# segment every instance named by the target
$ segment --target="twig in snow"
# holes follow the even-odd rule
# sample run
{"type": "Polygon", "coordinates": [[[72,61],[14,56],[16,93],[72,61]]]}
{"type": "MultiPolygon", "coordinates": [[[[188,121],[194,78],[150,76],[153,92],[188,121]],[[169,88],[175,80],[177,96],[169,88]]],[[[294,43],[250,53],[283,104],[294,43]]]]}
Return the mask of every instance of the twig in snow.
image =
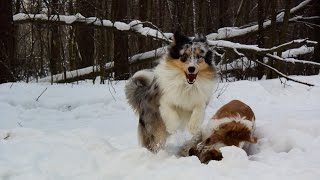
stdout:
{"type": "Polygon", "coordinates": [[[21,127],[22,127],[24,126],[20,123],[22,122],[17,122],[17,124],[21,127]]]}
{"type": "Polygon", "coordinates": [[[39,99],[42,95],[48,88],[47,86],[45,89],[46,90],[43,90],[41,94],[40,94],[36,100],[37,102],[39,99]]]}
{"type": "Polygon", "coordinates": [[[291,85],[287,84],[287,81],[283,82],[283,81],[280,76],[279,79],[281,83],[281,85],[282,83],[285,89],[286,86],[290,86],[291,85]]]}
{"type": "Polygon", "coordinates": [[[6,136],[2,139],[6,140],[10,137],[10,133],[6,133],[6,136]]]}

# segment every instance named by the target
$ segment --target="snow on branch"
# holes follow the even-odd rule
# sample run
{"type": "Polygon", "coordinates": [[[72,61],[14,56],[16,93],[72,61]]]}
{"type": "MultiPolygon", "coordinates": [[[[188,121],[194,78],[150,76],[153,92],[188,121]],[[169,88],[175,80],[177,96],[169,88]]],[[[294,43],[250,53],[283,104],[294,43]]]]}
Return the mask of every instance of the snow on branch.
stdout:
{"type": "MultiPolygon", "coordinates": [[[[314,86],[316,85],[305,82],[297,80],[287,76],[275,68],[271,66],[259,61],[260,60],[254,59],[250,60],[253,61],[256,63],[268,68],[269,69],[270,69],[281,77],[282,77],[288,80],[289,82],[289,80],[297,83],[303,84],[309,86],[314,86]]],[[[234,51],[238,56],[243,57],[244,57],[244,54],[240,53],[236,51],[234,51]]]]}
{"type": "Polygon", "coordinates": [[[318,63],[310,61],[297,60],[292,58],[289,59],[280,57],[279,56],[270,54],[270,53],[290,49],[296,47],[308,46],[313,46],[317,45],[317,42],[304,39],[300,40],[294,40],[287,43],[282,44],[278,46],[270,48],[261,48],[256,45],[246,45],[238,43],[234,43],[229,41],[220,40],[214,41],[208,41],[210,46],[220,47],[230,49],[240,56],[244,56],[244,54],[239,52],[239,51],[246,52],[250,52],[264,56],[277,60],[282,61],[294,63],[300,63],[313,65],[320,66],[320,63],[318,63]]]}
{"type": "MultiPolygon", "coordinates": [[[[255,25],[244,28],[232,27],[226,27],[218,29],[218,32],[209,34],[207,36],[208,39],[213,40],[230,39],[240,37],[247,35],[251,33],[254,33],[258,31],[258,25],[255,25]]],[[[294,14],[296,13],[307,5],[313,1],[311,0],[305,0],[296,6],[291,9],[290,10],[290,14],[294,14]]],[[[275,20],[279,23],[283,21],[284,16],[284,12],[280,12],[277,16],[277,20],[275,20]]],[[[263,28],[266,28],[271,26],[271,20],[270,20],[263,22],[263,28]]],[[[288,19],[290,20],[288,21],[294,21],[292,20],[288,19]]]]}
{"type": "Polygon", "coordinates": [[[294,40],[280,45],[278,46],[273,47],[266,51],[264,52],[278,52],[282,51],[281,52],[287,49],[291,49],[300,47],[304,45],[307,46],[316,46],[317,44],[317,42],[315,41],[310,41],[306,39],[297,39],[299,40],[294,40]]]}
{"type": "Polygon", "coordinates": [[[289,49],[283,52],[282,53],[282,58],[295,58],[299,56],[299,55],[303,55],[313,53],[314,51],[314,47],[302,46],[298,48],[289,49]]]}
{"type": "Polygon", "coordinates": [[[96,72],[100,70],[100,67],[98,66],[90,66],[92,67],[88,67],[71,71],[66,71],[66,78],[64,74],[65,73],[62,73],[50,76],[45,77],[38,80],[38,82],[51,82],[51,79],[53,82],[57,82],[62,81],[66,79],[70,79],[75,77],[79,77],[84,75],[89,74],[93,72],[96,72]]]}
{"type": "Polygon", "coordinates": [[[156,58],[161,56],[166,53],[166,51],[168,47],[169,46],[163,46],[165,47],[161,47],[157,49],[151,51],[145,52],[138,54],[135,55],[130,57],[129,59],[129,63],[131,64],[134,63],[139,60],[143,60],[152,58],[156,58]]]}
{"type": "MultiPolygon", "coordinates": [[[[98,72],[100,71],[100,67],[98,66],[91,66],[89,67],[88,67],[71,71],[68,71],[54,75],[45,77],[38,80],[38,82],[60,82],[67,79],[70,79],[82,76],[96,72],[98,72]]],[[[132,64],[137,63],[135,62],[141,61],[146,59],[155,58],[162,56],[166,52],[167,48],[167,46],[166,46],[150,51],[134,55],[134,56],[129,57],[129,63],[132,64]]],[[[112,69],[114,66],[114,61],[107,63],[104,68],[107,70],[112,69]]]]}
{"type": "Polygon", "coordinates": [[[138,20],[134,20],[129,23],[126,23],[118,21],[113,22],[109,20],[101,19],[94,17],[85,17],[78,13],[75,15],[54,15],[48,16],[45,14],[30,14],[20,13],[14,15],[13,18],[14,23],[36,22],[57,23],[65,25],[69,25],[84,24],[90,26],[100,27],[107,28],[113,28],[117,30],[124,31],[128,31],[136,33],[145,36],[151,37],[155,39],[160,40],[167,42],[172,42],[168,39],[172,36],[172,33],[163,33],[159,30],[144,26],[145,24],[154,27],[153,23],[146,22],[142,22],[138,20]]]}

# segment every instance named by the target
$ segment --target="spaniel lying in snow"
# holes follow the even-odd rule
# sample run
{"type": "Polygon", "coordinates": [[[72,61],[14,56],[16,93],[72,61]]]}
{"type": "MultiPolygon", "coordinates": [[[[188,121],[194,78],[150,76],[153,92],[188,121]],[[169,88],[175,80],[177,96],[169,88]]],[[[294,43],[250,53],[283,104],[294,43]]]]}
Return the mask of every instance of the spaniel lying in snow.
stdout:
{"type": "Polygon", "coordinates": [[[220,108],[210,120],[205,128],[202,133],[195,136],[189,141],[184,144],[180,152],[180,156],[189,156],[196,155],[202,163],[206,163],[212,160],[220,160],[223,158],[221,153],[219,149],[225,146],[231,146],[233,145],[242,148],[247,143],[257,143],[257,138],[253,136],[253,132],[255,128],[255,116],[252,110],[249,106],[242,102],[238,100],[233,100],[220,108]]]}

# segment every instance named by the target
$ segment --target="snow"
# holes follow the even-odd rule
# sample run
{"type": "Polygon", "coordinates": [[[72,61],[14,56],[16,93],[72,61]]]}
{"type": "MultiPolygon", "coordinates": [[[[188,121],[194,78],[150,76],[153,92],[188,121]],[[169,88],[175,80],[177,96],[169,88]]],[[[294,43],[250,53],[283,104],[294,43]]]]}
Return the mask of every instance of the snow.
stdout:
{"type": "Polygon", "coordinates": [[[225,84],[220,84],[206,110],[206,119],[210,118],[219,107],[233,99],[239,99],[251,106],[256,115],[256,129],[255,133],[258,138],[258,143],[249,147],[247,156],[244,150],[234,147],[227,147],[221,148],[224,159],[220,161],[210,161],[207,165],[202,163],[195,157],[178,157],[173,154],[172,146],[181,144],[187,135],[183,131],[171,137],[167,148],[154,155],[138,145],[136,136],[137,118],[126,102],[124,94],[124,81],[117,82],[107,85],[92,85],[92,81],[82,82],[78,84],[65,84],[51,85],[47,83],[27,83],[0,84],[0,179],[25,180],[43,179],[54,180],[90,179],[94,180],[107,179],[216,179],[259,179],[263,180],[278,179],[286,180],[299,179],[317,180],[320,175],[320,130],[320,75],[314,76],[295,76],[294,78],[317,85],[313,88],[290,82],[283,86],[278,79],[251,82],[247,81],[241,81],[225,84]],[[39,97],[46,88],[48,89],[39,97]]]}
{"type": "Polygon", "coordinates": [[[312,53],[314,52],[314,47],[300,46],[302,47],[287,50],[282,53],[282,57],[284,58],[297,57],[300,55],[302,55],[312,53]]]}
{"type": "Polygon", "coordinates": [[[122,31],[126,30],[130,30],[130,26],[128,24],[121,22],[115,22],[114,25],[116,28],[117,29],[122,31]]]}

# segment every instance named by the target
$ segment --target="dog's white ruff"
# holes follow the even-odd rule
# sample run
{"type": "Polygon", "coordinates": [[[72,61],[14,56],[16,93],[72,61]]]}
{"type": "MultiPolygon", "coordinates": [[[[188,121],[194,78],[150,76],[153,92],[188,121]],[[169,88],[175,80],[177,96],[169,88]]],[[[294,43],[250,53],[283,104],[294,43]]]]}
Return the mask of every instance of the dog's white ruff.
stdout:
{"type": "Polygon", "coordinates": [[[216,81],[212,79],[204,78],[198,76],[194,84],[188,84],[184,73],[180,69],[171,67],[166,64],[165,59],[161,59],[159,65],[155,68],[155,72],[159,86],[162,92],[162,96],[160,99],[160,106],[159,110],[162,117],[167,128],[167,131],[171,134],[175,132],[179,128],[184,127],[187,125],[190,132],[194,134],[201,129],[200,127],[204,118],[205,108],[210,98],[213,91],[214,85],[216,81]]]}

